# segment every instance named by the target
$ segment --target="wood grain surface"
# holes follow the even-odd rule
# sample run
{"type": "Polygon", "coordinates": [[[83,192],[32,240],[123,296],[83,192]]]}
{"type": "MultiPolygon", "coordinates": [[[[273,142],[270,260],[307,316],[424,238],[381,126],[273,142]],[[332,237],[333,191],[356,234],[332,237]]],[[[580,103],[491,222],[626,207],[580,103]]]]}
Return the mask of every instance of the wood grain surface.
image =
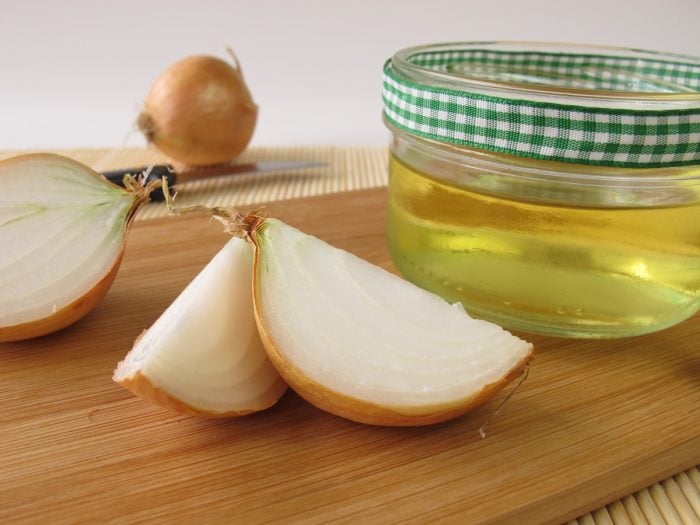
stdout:
{"type": "MultiPolygon", "coordinates": [[[[86,318],[59,333],[22,343],[0,345],[0,523],[361,523],[562,523],[700,463],[700,315],[658,334],[610,341],[569,340],[520,334],[535,343],[536,355],[528,377],[489,426],[484,440],[477,430],[488,420],[508,391],[466,416],[444,424],[417,428],[385,428],[356,424],[319,411],[291,392],[269,411],[237,419],[207,420],[171,413],[145,403],[111,382],[111,373],[141,330],[148,327],[227,240],[219,225],[200,215],[138,221],[132,230],[121,271],[104,301],[86,318]]],[[[272,203],[269,214],[391,270],[384,239],[384,188],[272,203]]]]}

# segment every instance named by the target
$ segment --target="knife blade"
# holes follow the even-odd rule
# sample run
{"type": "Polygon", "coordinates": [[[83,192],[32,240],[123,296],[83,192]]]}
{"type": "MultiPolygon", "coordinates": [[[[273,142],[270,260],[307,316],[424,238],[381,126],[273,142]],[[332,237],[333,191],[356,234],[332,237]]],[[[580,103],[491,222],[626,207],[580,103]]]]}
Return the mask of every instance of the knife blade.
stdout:
{"type": "MultiPolygon", "coordinates": [[[[146,174],[145,184],[153,180],[160,180],[165,177],[170,188],[179,183],[208,179],[221,176],[266,173],[272,172],[322,167],[327,163],[310,161],[270,161],[262,162],[204,167],[190,168],[178,170],[173,166],[168,164],[160,164],[104,171],[102,175],[114,184],[124,186],[123,180],[125,175],[129,174],[133,175],[146,174]]],[[[156,201],[165,200],[161,188],[156,188],[150,195],[151,200],[156,201]]]]}

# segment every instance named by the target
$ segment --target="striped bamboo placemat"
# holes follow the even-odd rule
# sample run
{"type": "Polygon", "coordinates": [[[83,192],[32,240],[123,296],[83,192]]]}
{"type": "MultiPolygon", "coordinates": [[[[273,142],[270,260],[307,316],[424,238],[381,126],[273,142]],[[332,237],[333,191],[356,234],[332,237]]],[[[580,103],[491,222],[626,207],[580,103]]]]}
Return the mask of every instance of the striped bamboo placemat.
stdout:
{"type": "MultiPolygon", "coordinates": [[[[226,176],[183,184],[178,195],[178,205],[234,206],[241,207],[258,203],[384,186],[387,182],[387,148],[305,147],[252,147],[237,160],[241,163],[291,161],[320,162],[326,164],[321,167],[257,174],[226,176]]],[[[661,523],[676,524],[700,524],[700,469],[694,467],[571,521],[568,525],[588,525],[661,523]]],[[[87,164],[97,171],[140,166],[165,162],[165,158],[152,149],[85,149],[61,150],[57,152],[87,164]]],[[[163,203],[149,203],[138,211],[137,220],[143,220],[164,216],[169,213],[163,203]]],[[[0,152],[0,159],[24,152],[0,152]]]]}
{"type": "Polygon", "coordinates": [[[605,506],[569,522],[567,525],[586,525],[651,524],[688,525],[700,523],[700,471],[697,466],[685,471],[605,506]]]}

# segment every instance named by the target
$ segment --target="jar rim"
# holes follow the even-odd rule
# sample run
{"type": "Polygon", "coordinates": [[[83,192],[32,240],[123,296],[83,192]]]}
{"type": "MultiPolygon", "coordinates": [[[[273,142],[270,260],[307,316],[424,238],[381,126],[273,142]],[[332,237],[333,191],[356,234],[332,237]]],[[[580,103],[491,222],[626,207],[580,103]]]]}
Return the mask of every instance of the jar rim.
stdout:
{"type": "Polygon", "coordinates": [[[440,86],[517,96],[564,99],[575,98],[577,104],[585,103],[584,99],[590,99],[592,104],[630,102],[638,106],[640,102],[656,103],[668,104],[671,108],[696,107],[700,104],[700,80],[697,87],[680,92],[664,92],[640,90],[587,89],[542,83],[481,78],[424,66],[414,62],[416,56],[432,53],[446,53],[450,54],[478,50],[511,53],[519,52],[600,57],[613,57],[636,61],[640,66],[646,63],[665,63],[671,66],[691,66],[700,78],[700,57],[647,50],[598,45],[545,42],[507,41],[480,41],[476,42],[448,42],[415,46],[399,50],[391,58],[392,67],[399,73],[411,79],[426,81],[440,86]]]}
{"type": "Polygon", "coordinates": [[[572,44],[509,42],[459,42],[410,47],[398,52],[384,64],[382,97],[385,117],[403,130],[426,138],[520,156],[581,164],[641,168],[700,164],[700,58],[621,48],[572,44]],[[630,81],[649,89],[651,93],[628,90],[630,81]]]}

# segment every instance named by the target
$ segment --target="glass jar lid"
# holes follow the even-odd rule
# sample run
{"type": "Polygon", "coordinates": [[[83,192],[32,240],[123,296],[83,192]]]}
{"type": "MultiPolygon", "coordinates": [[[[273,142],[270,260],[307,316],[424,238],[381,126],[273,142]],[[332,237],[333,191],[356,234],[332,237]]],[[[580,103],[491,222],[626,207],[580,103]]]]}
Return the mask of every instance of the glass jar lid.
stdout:
{"type": "Polygon", "coordinates": [[[385,63],[383,94],[385,117],[389,123],[411,134],[443,142],[545,160],[594,165],[646,168],[700,164],[700,58],[638,50],[558,44],[476,42],[440,44],[403,49],[385,63]]]}

